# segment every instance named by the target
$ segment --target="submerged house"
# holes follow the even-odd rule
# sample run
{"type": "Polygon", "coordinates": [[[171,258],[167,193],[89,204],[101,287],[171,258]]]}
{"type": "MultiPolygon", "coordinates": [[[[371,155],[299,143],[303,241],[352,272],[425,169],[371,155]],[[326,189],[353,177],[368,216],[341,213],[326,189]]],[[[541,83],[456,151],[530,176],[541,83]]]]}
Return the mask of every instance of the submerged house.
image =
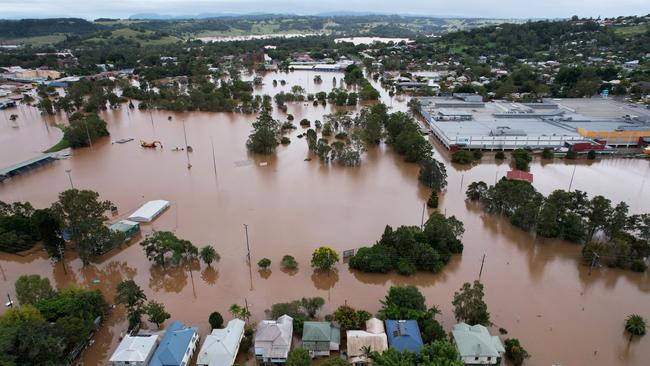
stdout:
{"type": "Polygon", "coordinates": [[[338,351],[340,343],[340,328],[334,326],[329,322],[305,321],[303,326],[302,347],[309,352],[311,357],[324,356],[329,356],[331,351],[338,351]]]}
{"type": "Polygon", "coordinates": [[[140,227],[139,223],[129,220],[120,220],[120,221],[109,226],[109,229],[114,232],[118,232],[124,234],[126,240],[129,240],[140,232],[140,227]]]}
{"type": "Polygon", "coordinates": [[[455,325],[452,331],[454,342],[459,353],[462,362],[467,365],[491,365],[500,364],[502,355],[506,352],[498,336],[491,336],[487,328],[482,325],[469,326],[468,324],[462,322],[455,325]]]}
{"type": "Polygon", "coordinates": [[[198,329],[195,327],[188,327],[179,321],[174,321],[168,327],[161,341],[159,346],[148,365],[151,366],[187,366],[192,357],[199,340],[198,329]]]}
{"type": "Polygon", "coordinates": [[[416,320],[386,320],[385,323],[389,347],[401,352],[406,351],[418,353],[423,349],[423,342],[419,328],[416,320]]]}
{"type": "Polygon", "coordinates": [[[289,352],[291,348],[293,332],[293,318],[287,315],[283,315],[276,320],[264,320],[257,324],[254,346],[256,359],[261,362],[282,363],[286,362],[289,352]]]}
{"type": "Polygon", "coordinates": [[[198,355],[197,366],[230,366],[234,364],[239,348],[242,339],[244,335],[245,322],[239,319],[233,319],[228,322],[227,326],[223,329],[213,329],[211,333],[207,335],[198,355]]]}
{"type": "Polygon", "coordinates": [[[146,203],[139,208],[128,217],[129,221],[142,222],[148,223],[152,221],[171,205],[167,200],[154,200],[146,203]]]}
{"type": "Polygon", "coordinates": [[[371,318],[366,323],[366,330],[349,330],[346,332],[347,342],[347,348],[348,362],[354,365],[366,365],[371,363],[369,356],[369,352],[376,352],[381,353],[388,349],[387,337],[384,328],[383,322],[375,318],[371,318]]]}
{"type": "Polygon", "coordinates": [[[144,334],[139,334],[135,335],[126,335],[122,340],[109,360],[112,366],[147,366],[152,358],[158,344],[158,335],[144,334]]]}

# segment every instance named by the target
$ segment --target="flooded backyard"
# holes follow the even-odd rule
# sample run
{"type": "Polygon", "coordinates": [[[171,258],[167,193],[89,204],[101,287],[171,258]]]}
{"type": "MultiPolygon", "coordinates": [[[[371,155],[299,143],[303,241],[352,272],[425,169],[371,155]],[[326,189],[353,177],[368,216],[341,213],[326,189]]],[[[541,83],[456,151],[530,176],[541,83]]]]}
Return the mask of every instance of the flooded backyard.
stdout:
{"type": "MultiPolygon", "coordinates": [[[[273,156],[250,155],[244,148],[254,114],[141,112],[124,108],[100,113],[107,122],[111,137],[73,153],[70,159],[55,162],[0,184],[0,201],[30,201],[37,207],[49,206],[62,191],[71,187],[65,170],[69,169],[74,188],[95,190],[118,206],[120,212],[110,220],[124,218],[147,200],[168,199],[172,206],[151,224],[142,225],[143,236],[155,230],[169,230],[199,246],[214,245],[222,260],[211,267],[196,262],[190,272],[187,267],[165,270],[150,263],[137,242],[112,251],[85,267],[70,253],[66,259],[67,275],[60,264],[52,265],[43,251],[21,256],[0,253],[0,296],[14,295],[14,282],[23,273],[49,277],[58,288],[74,283],[103,292],[111,303],[117,282],[131,277],[144,289],[148,297],[164,303],[172,318],[199,327],[203,336],[209,331],[208,314],[219,310],[227,320],[229,305],[248,303],[256,322],[273,303],[290,301],[306,296],[322,296],[327,302],[320,315],[330,314],[343,303],[376,313],[390,285],[416,284],[426,297],[428,306],[438,305],[442,312],[440,319],[447,332],[454,325],[451,298],[463,283],[477,279],[483,254],[487,255],[482,276],[495,333],[500,326],[522,342],[532,356],[527,365],[646,365],[650,355],[650,336],[637,338],[629,344],[622,322],[630,312],[650,317],[650,281],[648,275],[601,267],[590,272],[581,262],[580,246],[558,240],[540,239],[511,226],[507,220],[485,214],[480,207],[465,201],[465,190],[470,182],[483,180],[491,184],[506,174],[510,166],[493,162],[489,156],[472,168],[452,166],[445,151],[436,151],[436,157],[446,162],[449,176],[447,190],[441,197],[439,210],[465,222],[464,253],[456,257],[438,274],[420,273],[409,278],[395,274],[367,274],[351,271],[341,262],[333,273],[317,273],[309,265],[312,250],[322,245],[341,251],[375,243],[386,225],[420,225],[423,204],[431,193],[417,182],[418,166],[406,163],[384,145],[368,150],[359,168],[322,165],[316,158],[310,161],[306,142],[295,136],[306,131],[300,127],[289,135],[292,144],[279,147],[273,156]],[[243,224],[248,224],[252,263],[266,256],[272,261],[270,273],[261,273],[246,264],[246,242],[243,224]],[[284,254],[293,255],[300,264],[296,272],[281,271],[279,263],[284,254]],[[184,145],[183,120],[193,152],[188,155],[193,168],[187,169],[186,153],[171,150],[184,145]],[[163,149],[142,149],[137,141],[162,141],[163,149]],[[111,140],[130,137],[135,141],[111,145],[111,140]]],[[[650,162],[642,160],[607,159],[589,163],[533,162],[534,186],[545,195],[556,189],[567,189],[575,167],[572,188],[629,203],[632,214],[650,211],[650,162]]],[[[9,127],[4,117],[0,117],[0,161],[3,166],[19,162],[57,142],[62,133],[46,123],[34,108],[23,106],[0,113],[19,113],[19,128],[9,127]]],[[[104,365],[118,343],[118,337],[127,324],[120,310],[111,315],[81,359],[84,365],[104,365]]],[[[340,79],[342,74],[321,73],[323,84],[313,84],[314,72],[295,72],[288,74],[267,74],[255,94],[273,94],[299,84],[310,92],[331,89],[333,75],[340,79]],[[286,79],[286,86],[272,87],[272,79],[286,79]]],[[[295,115],[295,124],[304,117],[313,121],[336,109],[330,105],[314,107],[309,103],[288,103],[288,113],[295,115]]],[[[406,97],[390,98],[382,89],[382,99],[395,110],[406,110],[406,97]]],[[[285,121],[286,115],[275,111],[275,117],[285,121]]]]}

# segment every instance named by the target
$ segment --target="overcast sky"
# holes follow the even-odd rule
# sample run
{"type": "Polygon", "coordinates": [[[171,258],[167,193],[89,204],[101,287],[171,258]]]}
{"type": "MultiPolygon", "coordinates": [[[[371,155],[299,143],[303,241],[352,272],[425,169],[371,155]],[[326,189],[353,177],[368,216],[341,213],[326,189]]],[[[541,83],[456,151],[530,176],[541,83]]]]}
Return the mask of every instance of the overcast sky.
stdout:
{"type": "Polygon", "coordinates": [[[172,15],[188,15],[204,13],[234,12],[239,13],[262,12],[308,14],[337,11],[374,12],[427,15],[502,18],[557,18],[578,15],[582,17],[608,17],[622,15],[645,15],[650,13],[650,0],[545,0],[541,1],[517,0],[352,0],[169,0],[0,0],[0,18],[51,17],[80,17],[90,19],[101,17],[116,17],[125,18],[136,13],[154,13],[172,15]]]}

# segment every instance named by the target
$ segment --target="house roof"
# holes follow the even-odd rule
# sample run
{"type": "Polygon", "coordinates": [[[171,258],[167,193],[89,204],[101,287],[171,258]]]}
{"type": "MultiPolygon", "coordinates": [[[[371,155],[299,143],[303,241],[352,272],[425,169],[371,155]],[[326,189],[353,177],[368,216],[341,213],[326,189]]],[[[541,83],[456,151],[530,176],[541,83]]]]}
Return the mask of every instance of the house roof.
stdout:
{"type": "Polygon", "coordinates": [[[134,335],[136,336],[126,335],[120,343],[115,351],[109,360],[111,362],[124,362],[128,361],[133,362],[145,362],[147,358],[156,347],[158,339],[158,335],[134,335]]]}
{"type": "Polygon", "coordinates": [[[497,335],[492,337],[486,327],[479,325],[470,326],[462,322],[455,325],[452,332],[456,345],[461,357],[499,357],[506,351],[497,335]]]}
{"type": "Polygon", "coordinates": [[[188,327],[179,321],[174,321],[167,328],[158,348],[154,354],[148,366],[180,365],[184,357],[187,350],[190,346],[192,339],[198,330],[196,327],[188,327]]]}
{"type": "Polygon", "coordinates": [[[388,342],[391,348],[393,348],[401,352],[404,351],[419,353],[423,347],[423,342],[417,321],[413,320],[385,320],[386,328],[386,333],[388,338],[388,342]]]}
{"type": "Polygon", "coordinates": [[[533,174],[530,173],[525,171],[514,169],[515,170],[508,171],[506,176],[508,180],[514,180],[525,181],[531,183],[532,183],[533,179],[533,174]]]}
{"type": "Polygon", "coordinates": [[[229,366],[233,364],[238,352],[240,343],[244,333],[245,322],[239,319],[233,319],[228,322],[227,326],[223,329],[213,329],[211,334],[207,335],[198,356],[197,365],[222,366],[229,366]]]}
{"type": "Polygon", "coordinates": [[[286,358],[288,354],[291,344],[293,332],[293,320],[289,315],[284,315],[275,320],[264,320],[259,323],[256,330],[255,345],[256,354],[260,354],[265,358],[286,358]]]}
{"type": "Polygon", "coordinates": [[[327,342],[340,343],[340,329],[332,326],[331,323],[328,322],[304,321],[302,341],[323,342],[327,342]]]}

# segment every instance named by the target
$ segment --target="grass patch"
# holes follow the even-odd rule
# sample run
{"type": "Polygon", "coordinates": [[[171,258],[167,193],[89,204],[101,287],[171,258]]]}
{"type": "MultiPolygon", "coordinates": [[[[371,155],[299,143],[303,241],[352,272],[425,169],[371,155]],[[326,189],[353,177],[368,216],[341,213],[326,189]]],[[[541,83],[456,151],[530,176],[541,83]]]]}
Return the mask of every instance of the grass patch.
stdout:
{"type": "Polygon", "coordinates": [[[110,36],[106,37],[99,36],[90,38],[85,41],[91,43],[117,39],[121,37],[125,39],[136,41],[142,45],[148,46],[165,45],[177,43],[180,39],[178,38],[170,36],[165,36],[155,39],[150,39],[155,34],[153,31],[147,30],[141,32],[130,28],[120,28],[112,31],[111,32],[110,36]]]}
{"type": "Polygon", "coordinates": [[[51,147],[43,152],[46,153],[51,153],[63,150],[70,147],[69,143],[66,139],[62,138],[61,140],[51,147]]]}
{"type": "Polygon", "coordinates": [[[40,46],[51,45],[59,43],[66,39],[65,35],[59,34],[53,34],[51,35],[39,36],[19,38],[0,38],[1,42],[7,44],[18,44],[29,45],[37,47],[40,46]]]}
{"type": "Polygon", "coordinates": [[[615,27],[614,32],[620,35],[625,36],[629,36],[633,35],[642,34],[650,30],[650,27],[643,25],[636,25],[638,26],[620,27],[615,27]]]}

